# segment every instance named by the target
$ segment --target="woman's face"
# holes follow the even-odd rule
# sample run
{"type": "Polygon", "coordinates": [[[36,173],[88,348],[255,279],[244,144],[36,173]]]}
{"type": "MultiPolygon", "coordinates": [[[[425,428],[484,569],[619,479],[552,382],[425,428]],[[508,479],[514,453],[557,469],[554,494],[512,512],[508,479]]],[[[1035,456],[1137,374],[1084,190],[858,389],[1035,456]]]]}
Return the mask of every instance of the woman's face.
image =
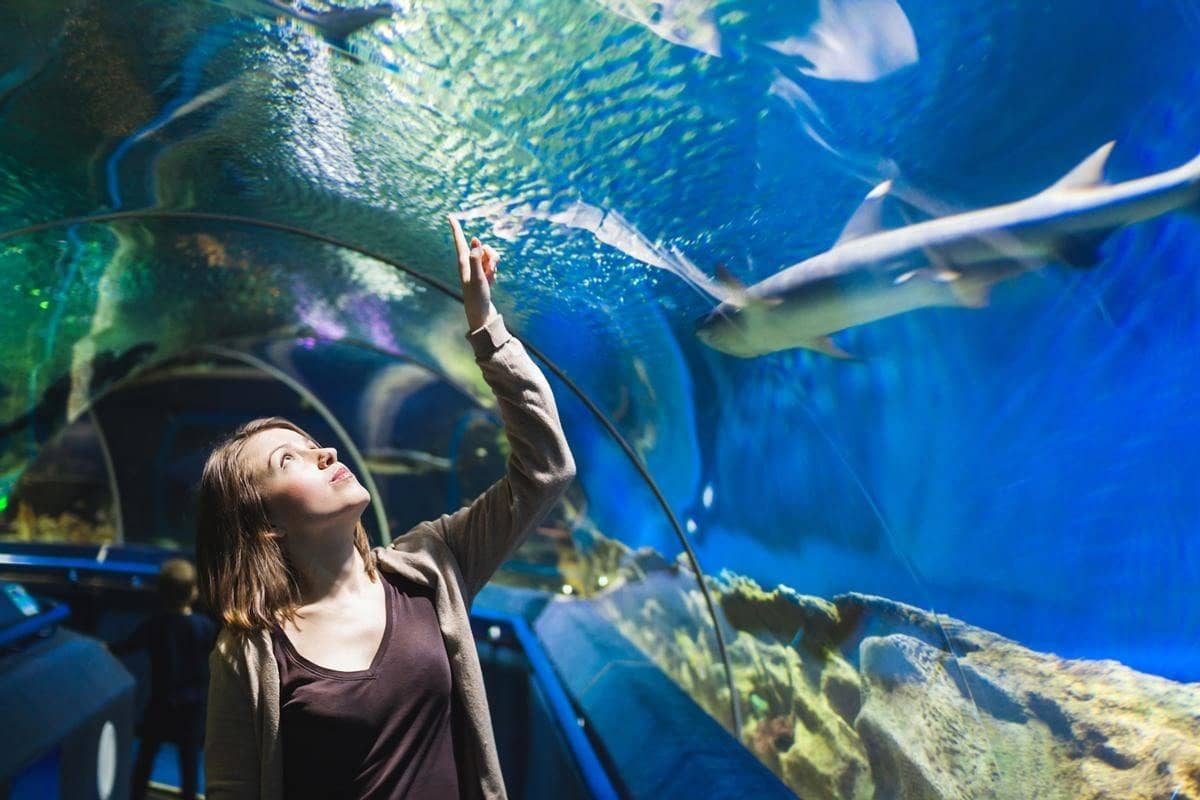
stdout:
{"type": "Polygon", "coordinates": [[[337,460],[336,449],[320,448],[306,436],[286,428],[271,428],[252,435],[246,442],[240,454],[243,464],[248,468],[264,499],[273,524],[278,532],[285,535],[324,529],[332,525],[354,524],[370,501],[370,494],[359,483],[351,471],[337,460]]]}

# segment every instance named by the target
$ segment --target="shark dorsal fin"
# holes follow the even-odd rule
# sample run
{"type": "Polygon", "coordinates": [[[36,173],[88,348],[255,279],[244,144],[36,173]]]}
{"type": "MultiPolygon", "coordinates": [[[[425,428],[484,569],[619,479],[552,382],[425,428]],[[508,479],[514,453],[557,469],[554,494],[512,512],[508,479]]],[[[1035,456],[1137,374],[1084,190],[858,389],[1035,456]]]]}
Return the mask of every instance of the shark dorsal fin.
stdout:
{"type": "Polygon", "coordinates": [[[1104,184],[1103,170],[1116,141],[1110,141],[1103,145],[1086,158],[1051,187],[1052,190],[1086,188],[1104,184]]]}
{"type": "Polygon", "coordinates": [[[836,244],[840,244],[878,232],[883,228],[881,214],[883,201],[888,195],[892,186],[892,180],[888,179],[874,187],[866,196],[862,203],[843,228],[836,244]]]}

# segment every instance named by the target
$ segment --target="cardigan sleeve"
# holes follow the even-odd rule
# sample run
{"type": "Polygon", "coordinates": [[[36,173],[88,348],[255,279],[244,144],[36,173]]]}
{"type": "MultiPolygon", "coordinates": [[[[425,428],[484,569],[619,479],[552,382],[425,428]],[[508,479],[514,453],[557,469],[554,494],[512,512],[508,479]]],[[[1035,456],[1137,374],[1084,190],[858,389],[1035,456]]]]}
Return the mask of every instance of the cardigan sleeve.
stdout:
{"type": "Polygon", "coordinates": [[[247,678],[237,666],[236,655],[238,648],[235,638],[224,631],[209,658],[210,673],[205,740],[205,796],[211,800],[254,800],[260,796],[259,770],[260,764],[252,704],[247,678]]]}
{"type": "Polygon", "coordinates": [[[467,605],[565,492],[575,475],[575,464],[560,423],[555,401],[547,380],[523,347],[507,330],[501,317],[495,315],[482,328],[467,334],[484,377],[495,395],[511,450],[505,475],[468,506],[434,521],[433,525],[455,556],[467,587],[467,605]]]}

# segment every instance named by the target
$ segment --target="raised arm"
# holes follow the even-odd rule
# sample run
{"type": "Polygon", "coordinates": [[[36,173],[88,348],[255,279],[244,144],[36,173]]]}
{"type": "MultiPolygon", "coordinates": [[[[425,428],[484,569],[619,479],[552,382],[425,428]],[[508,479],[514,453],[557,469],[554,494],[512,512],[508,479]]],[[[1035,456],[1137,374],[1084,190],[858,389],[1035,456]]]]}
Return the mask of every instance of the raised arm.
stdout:
{"type": "Polygon", "coordinates": [[[558,500],[575,476],[575,465],[559,419],[553,394],[544,376],[518,340],[512,337],[491,303],[488,284],[495,276],[496,255],[473,240],[469,250],[459,225],[451,219],[459,261],[469,324],[473,325],[468,337],[483,375],[495,395],[511,450],[505,475],[469,506],[432,523],[453,552],[465,579],[469,602],[558,500]]]}

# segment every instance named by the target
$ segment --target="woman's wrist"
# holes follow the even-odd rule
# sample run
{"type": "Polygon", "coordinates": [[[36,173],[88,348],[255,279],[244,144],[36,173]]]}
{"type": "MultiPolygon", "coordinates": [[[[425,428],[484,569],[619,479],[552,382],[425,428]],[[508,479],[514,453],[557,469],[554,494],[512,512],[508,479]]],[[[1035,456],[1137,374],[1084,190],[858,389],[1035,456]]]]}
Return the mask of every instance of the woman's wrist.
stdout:
{"type": "Polygon", "coordinates": [[[487,308],[481,312],[468,312],[467,316],[468,322],[468,334],[475,332],[487,325],[494,317],[499,315],[493,304],[489,303],[487,308]]]}
{"type": "Polygon", "coordinates": [[[481,362],[487,359],[509,340],[513,338],[511,333],[507,329],[501,316],[497,313],[491,317],[485,324],[469,332],[466,336],[473,349],[476,360],[481,362]]]}

